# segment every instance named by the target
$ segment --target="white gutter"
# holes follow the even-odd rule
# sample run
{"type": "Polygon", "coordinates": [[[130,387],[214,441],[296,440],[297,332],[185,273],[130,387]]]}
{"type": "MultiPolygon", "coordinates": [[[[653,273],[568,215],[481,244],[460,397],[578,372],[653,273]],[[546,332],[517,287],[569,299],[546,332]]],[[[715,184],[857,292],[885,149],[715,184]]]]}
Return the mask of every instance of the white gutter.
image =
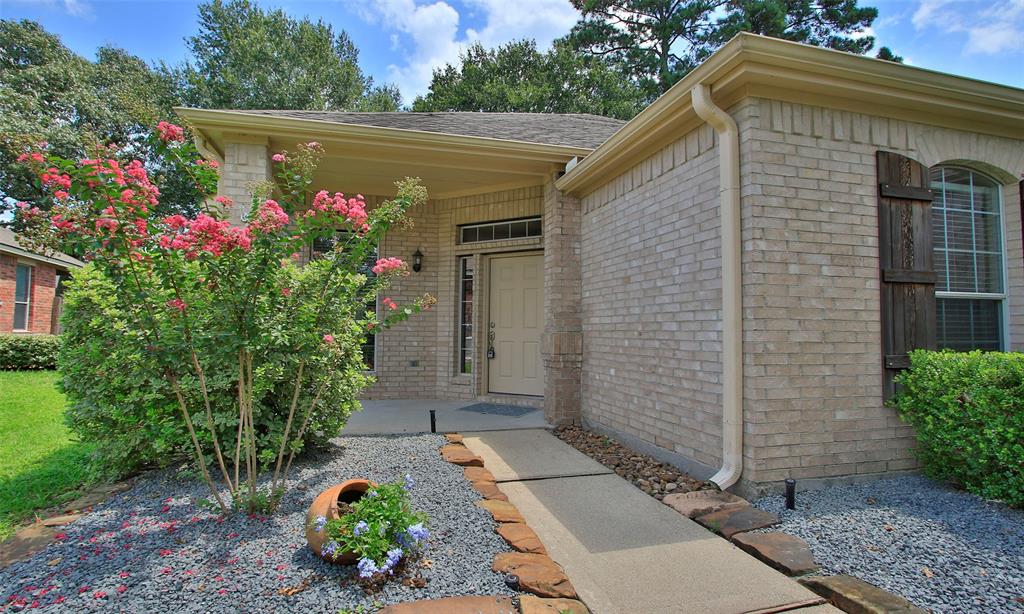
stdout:
{"type": "Polygon", "coordinates": [[[722,466],[710,480],[724,490],[735,484],[742,474],[743,464],[742,448],[743,440],[743,392],[742,318],[740,176],[738,127],[733,118],[712,101],[709,85],[697,84],[690,91],[693,108],[699,117],[713,127],[718,137],[720,184],[719,204],[722,274],[722,466]]]}

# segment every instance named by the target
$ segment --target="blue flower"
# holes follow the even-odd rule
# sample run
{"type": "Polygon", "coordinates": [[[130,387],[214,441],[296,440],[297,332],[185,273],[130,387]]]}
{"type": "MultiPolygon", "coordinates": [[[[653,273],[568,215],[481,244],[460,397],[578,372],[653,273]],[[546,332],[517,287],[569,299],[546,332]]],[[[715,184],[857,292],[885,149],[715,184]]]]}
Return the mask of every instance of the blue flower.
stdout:
{"type": "Polygon", "coordinates": [[[314,528],[317,533],[323,532],[322,531],[327,522],[327,518],[321,515],[316,517],[315,522],[314,528]]]}
{"type": "Polygon", "coordinates": [[[398,564],[404,553],[401,548],[395,548],[388,551],[386,559],[384,564],[380,570],[382,572],[386,572],[393,575],[393,568],[398,564]]]}
{"type": "Polygon", "coordinates": [[[405,479],[405,490],[412,490],[414,487],[416,482],[415,481],[410,474],[406,474],[405,479]]]}
{"type": "Polygon", "coordinates": [[[381,571],[372,559],[364,557],[360,559],[357,565],[360,577],[364,578],[368,578],[381,571]]]}
{"type": "Polygon", "coordinates": [[[375,490],[371,490],[366,493],[366,496],[371,498],[376,497],[378,496],[378,492],[375,490]]]}
{"type": "Polygon", "coordinates": [[[424,527],[422,523],[418,523],[413,525],[412,525],[406,529],[406,533],[412,541],[416,544],[427,540],[430,534],[428,529],[424,527]]]}
{"type": "Polygon", "coordinates": [[[353,529],[353,533],[355,536],[359,536],[364,533],[368,530],[368,524],[364,521],[360,521],[356,523],[353,529]]]}
{"type": "Polygon", "coordinates": [[[328,556],[333,557],[339,548],[339,544],[335,541],[332,540],[323,546],[321,552],[323,556],[328,556]]]}

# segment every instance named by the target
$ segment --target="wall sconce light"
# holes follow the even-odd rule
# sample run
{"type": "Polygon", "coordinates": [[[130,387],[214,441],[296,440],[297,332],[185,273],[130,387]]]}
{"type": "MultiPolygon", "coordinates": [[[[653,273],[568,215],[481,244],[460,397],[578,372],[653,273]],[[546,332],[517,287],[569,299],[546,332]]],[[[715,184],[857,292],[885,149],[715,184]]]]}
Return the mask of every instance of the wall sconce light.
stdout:
{"type": "Polygon", "coordinates": [[[412,270],[419,273],[422,267],[423,254],[418,248],[412,257],[413,264],[412,265],[412,270]]]}

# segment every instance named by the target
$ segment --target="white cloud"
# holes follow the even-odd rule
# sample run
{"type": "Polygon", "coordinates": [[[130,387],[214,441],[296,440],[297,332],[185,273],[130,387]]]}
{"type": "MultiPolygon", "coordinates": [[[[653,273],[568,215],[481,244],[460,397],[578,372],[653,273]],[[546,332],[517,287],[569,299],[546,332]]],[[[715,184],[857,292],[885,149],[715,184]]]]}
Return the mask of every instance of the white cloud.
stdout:
{"type": "Polygon", "coordinates": [[[72,16],[78,17],[89,18],[93,18],[93,9],[91,3],[87,0],[0,0],[8,2],[26,4],[41,5],[53,9],[58,8],[72,16]]]}
{"type": "Polygon", "coordinates": [[[540,48],[546,48],[555,39],[567,33],[577,19],[577,14],[569,3],[549,0],[464,0],[465,10],[481,17],[483,25],[477,29],[467,28],[460,35],[459,26],[462,16],[456,8],[443,0],[420,2],[413,0],[376,0],[359,4],[358,13],[365,21],[391,31],[390,38],[392,45],[403,56],[403,62],[388,66],[388,78],[398,86],[405,100],[409,102],[416,96],[426,92],[434,69],[458,61],[459,53],[474,42],[480,42],[488,48],[521,38],[535,38],[540,48]]]}
{"type": "Polygon", "coordinates": [[[1016,51],[1024,51],[1024,0],[1005,0],[987,1],[921,0],[912,20],[916,30],[937,29],[945,33],[960,33],[966,36],[963,52],[967,54],[993,55],[1016,51]]]}

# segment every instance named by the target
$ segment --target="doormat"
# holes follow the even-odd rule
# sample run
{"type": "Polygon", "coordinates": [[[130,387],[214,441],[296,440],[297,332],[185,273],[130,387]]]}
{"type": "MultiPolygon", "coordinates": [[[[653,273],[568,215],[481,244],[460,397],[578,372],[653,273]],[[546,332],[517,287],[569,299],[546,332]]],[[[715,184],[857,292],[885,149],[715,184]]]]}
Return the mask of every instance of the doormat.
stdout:
{"type": "Polygon", "coordinates": [[[458,408],[459,411],[464,411],[483,414],[513,417],[519,417],[538,410],[536,408],[515,406],[482,402],[458,408]]]}

